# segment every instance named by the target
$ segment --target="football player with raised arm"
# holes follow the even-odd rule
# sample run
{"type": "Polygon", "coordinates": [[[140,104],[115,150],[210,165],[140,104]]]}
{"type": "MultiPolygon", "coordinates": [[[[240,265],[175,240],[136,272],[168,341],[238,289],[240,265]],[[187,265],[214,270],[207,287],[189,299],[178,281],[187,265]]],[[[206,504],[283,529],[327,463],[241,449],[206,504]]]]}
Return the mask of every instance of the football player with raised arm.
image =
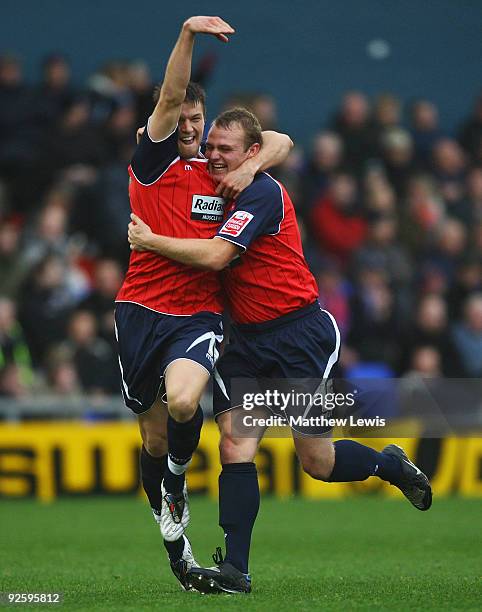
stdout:
{"type": "MultiPolygon", "coordinates": [[[[183,535],[189,520],[185,479],[185,472],[199,440],[203,417],[199,401],[219,355],[219,345],[223,338],[221,315],[223,308],[218,277],[215,271],[184,264],[150,252],[133,252],[123,284],[117,296],[115,317],[123,395],[126,404],[137,416],[143,443],[141,455],[141,473],[143,485],[164,539],[173,571],[183,586],[186,572],[194,563],[188,539],[183,535]]],[[[232,197],[249,184],[259,169],[278,163],[287,156],[291,143],[289,137],[272,133],[266,134],[266,145],[257,157],[216,185],[206,170],[207,161],[199,151],[205,123],[205,99],[203,89],[189,81],[195,36],[200,33],[213,35],[225,42],[235,30],[219,17],[198,16],[190,18],[184,23],[168,63],[157,103],[140,138],[129,169],[129,192],[132,212],[145,219],[155,231],[176,238],[210,238],[224,217],[225,196],[232,197]]]]}

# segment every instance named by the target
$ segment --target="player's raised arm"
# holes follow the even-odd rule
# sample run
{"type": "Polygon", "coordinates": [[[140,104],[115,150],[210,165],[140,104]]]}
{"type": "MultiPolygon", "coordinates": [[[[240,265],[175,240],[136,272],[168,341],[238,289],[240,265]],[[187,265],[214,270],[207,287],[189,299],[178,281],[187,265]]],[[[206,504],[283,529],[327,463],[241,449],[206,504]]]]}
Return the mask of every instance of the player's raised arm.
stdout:
{"type": "Polygon", "coordinates": [[[226,174],[222,181],[217,185],[216,194],[228,199],[236,199],[243,190],[251,184],[256,173],[278,165],[285,161],[290,151],[294,145],[291,139],[288,135],[272,131],[264,131],[262,134],[263,140],[261,149],[256,155],[246,160],[236,169],[226,174]]]}
{"type": "Polygon", "coordinates": [[[211,34],[224,42],[228,42],[228,35],[233,34],[235,30],[219,17],[201,16],[196,16],[188,19],[183,25],[178,39],[169,59],[160,93],[160,96],[149,122],[149,132],[152,139],[157,141],[166,138],[176,127],[190,78],[192,57],[195,35],[199,33],[211,34]]]}

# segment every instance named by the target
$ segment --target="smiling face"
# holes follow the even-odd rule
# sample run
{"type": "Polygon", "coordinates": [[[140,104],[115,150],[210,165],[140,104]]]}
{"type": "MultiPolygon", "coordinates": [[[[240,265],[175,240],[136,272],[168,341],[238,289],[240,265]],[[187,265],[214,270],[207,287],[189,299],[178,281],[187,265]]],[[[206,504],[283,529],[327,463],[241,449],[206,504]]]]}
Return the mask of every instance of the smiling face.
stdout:
{"type": "Polygon", "coordinates": [[[183,102],[178,125],[178,150],[181,158],[186,159],[192,158],[198,156],[201,142],[204,130],[205,121],[202,104],[200,103],[183,102]]]}
{"type": "Polygon", "coordinates": [[[206,144],[206,156],[208,159],[208,171],[218,184],[227,173],[237,168],[247,159],[254,156],[259,150],[260,146],[257,142],[246,149],[246,139],[244,129],[237,123],[232,123],[227,127],[220,127],[215,124],[210,128],[206,144]]]}

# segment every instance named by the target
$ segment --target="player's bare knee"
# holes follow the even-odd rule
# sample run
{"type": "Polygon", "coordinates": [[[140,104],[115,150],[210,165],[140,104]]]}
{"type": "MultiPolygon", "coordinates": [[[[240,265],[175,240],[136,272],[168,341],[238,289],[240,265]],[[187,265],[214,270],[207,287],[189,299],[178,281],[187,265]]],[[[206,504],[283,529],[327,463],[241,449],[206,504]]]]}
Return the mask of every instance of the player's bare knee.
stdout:
{"type": "Polygon", "coordinates": [[[184,390],[177,393],[171,394],[168,397],[168,411],[172,418],[178,422],[185,422],[191,419],[196,411],[198,406],[199,400],[198,396],[194,397],[188,390],[184,390]]]}
{"type": "Polygon", "coordinates": [[[252,444],[250,444],[248,439],[238,439],[234,438],[229,435],[223,435],[221,438],[219,447],[220,451],[220,459],[222,464],[252,462],[255,454],[255,448],[253,452],[252,444]]]}
{"type": "Polygon", "coordinates": [[[324,481],[328,480],[332,472],[334,463],[330,457],[323,458],[318,456],[306,456],[301,459],[302,466],[305,473],[306,473],[314,479],[324,481]]]}
{"type": "Polygon", "coordinates": [[[143,443],[146,450],[151,456],[156,457],[160,457],[167,454],[168,447],[166,434],[163,432],[145,432],[143,439],[143,443]]]}

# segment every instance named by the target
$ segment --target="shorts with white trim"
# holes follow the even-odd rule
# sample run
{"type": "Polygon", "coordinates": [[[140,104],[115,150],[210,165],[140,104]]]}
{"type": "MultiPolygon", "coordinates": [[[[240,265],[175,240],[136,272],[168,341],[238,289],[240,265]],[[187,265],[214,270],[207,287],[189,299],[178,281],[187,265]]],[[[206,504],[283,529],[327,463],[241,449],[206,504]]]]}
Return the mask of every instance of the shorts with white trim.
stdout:
{"type": "MultiPolygon", "coordinates": [[[[255,383],[262,394],[269,389],[307,391],[312,394],[317,393],[330,382],[339,356],[340,336],[335,320],[327,311],[322,310],[318,301],[299,310],[274,320],[263,323],[250,325],[232,325],[230,341],[216,367],[213,379],[213,410],[215,418],[227,411],[240,406],[240,392],[253,389],[251,381],[255,383]],[[237,389],[232,384],[235,379],[237,389]]],[[[317,426],[298,428],[290,419],[289,425],[296,431],[310,435],[318,435],[328,432],[331,428],[317,426]]],[[[266,405],[275,416],[287,417],[287,412],[266,405]]],[[[312,406],[309,411],[311,416],[323,413],[323,409],[312,406]]],[[[300,416],[296,411],[292,412],[293,417],[300,416]]]]}
{"type": "Polygon", "coordinates": [[[178,316],[162,314],[137,304],[126,302],[116,303],[115,317],[118,351],[122,380],[122,392],[126,406],[138,415],[150,409],[156,399],[167,367],[177,359],[187,359],[200,364],[211,375],[219,354],[219,346],[223,339],[222,315],[209,312],[202,312],[189,316],[178,316]]]}

